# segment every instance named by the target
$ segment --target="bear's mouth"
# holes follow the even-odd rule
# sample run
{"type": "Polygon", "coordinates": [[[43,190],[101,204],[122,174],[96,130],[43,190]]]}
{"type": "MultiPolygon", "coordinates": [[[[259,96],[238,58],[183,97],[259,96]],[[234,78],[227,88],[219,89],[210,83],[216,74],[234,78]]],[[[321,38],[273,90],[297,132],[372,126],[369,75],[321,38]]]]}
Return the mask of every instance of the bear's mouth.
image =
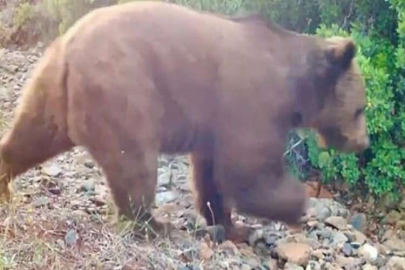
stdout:
{"type": "Polygon", "coordinates": [[[322,149],[332,148],[345,153],[355,151],[355,149],[349,144],[348,143],[348,139],[340,132],[339,128],[335,127],[328,127],[320,130],[316,132],[317,136],[316,135],[318,147],[322,149]]]}

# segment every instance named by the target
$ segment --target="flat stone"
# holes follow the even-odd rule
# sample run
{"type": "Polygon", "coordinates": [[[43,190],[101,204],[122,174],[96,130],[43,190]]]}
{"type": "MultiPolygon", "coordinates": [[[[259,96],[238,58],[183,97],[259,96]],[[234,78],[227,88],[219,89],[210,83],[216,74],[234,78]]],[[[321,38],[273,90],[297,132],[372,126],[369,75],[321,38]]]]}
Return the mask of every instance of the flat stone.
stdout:
{"type": "Polygon", "coordinates": [[[367,240],[367,238],[362,232],[355,230],[349,232],[345,232],[345,234],[348,238],[350,243],[351,242],[357,242],[361,244],[365,243],[367,240]]]}
{"type": "Polygon", "coordinates": [[[62,171],[58,166],[54,165],[50,165],[50,166],[43,167],[42,170],[43,173],[49,176],[54,177],[58,176],[62,171]]]}
{"type": "Polygon", "coordinates": [[[325,224],[326,224],[335,228],[339,230],[343,230],[347,229],[347,221],[345,218],[338,216],[331,216],[333,217],[329,217],[325,220],[325,224]]]}
{"type": "Polygon", "coordinates": [[[281,243],[276,249],[276,251],[280,258],[281,258],[292,264],[303,265],[305,266],[308,262],[310,258],[311,254],[311,249],[309,245],[308,244],[298,243],[281,243]]]}
{"type": "Polygon", "coordinates": [[[387,269],[392,270],[405,270],[405,258],[402,258],[400,257],[395,256],[390,258],[387,264],[387,269]]]}
{"type": "Polygon", "coordinates": [[[347,269],[358,269],[357,267],[362,264],[362,260],[355,258],[351,257],[347,257],[340,255],[336,255],[336,262],[339,266],[344,268],[347,269]]]}
{"type": "Polygon", "coordinates": [[[382,243],[391,251],[405,251],[405,241],[402,240],[397,238],[392,238],[382,243]]]}

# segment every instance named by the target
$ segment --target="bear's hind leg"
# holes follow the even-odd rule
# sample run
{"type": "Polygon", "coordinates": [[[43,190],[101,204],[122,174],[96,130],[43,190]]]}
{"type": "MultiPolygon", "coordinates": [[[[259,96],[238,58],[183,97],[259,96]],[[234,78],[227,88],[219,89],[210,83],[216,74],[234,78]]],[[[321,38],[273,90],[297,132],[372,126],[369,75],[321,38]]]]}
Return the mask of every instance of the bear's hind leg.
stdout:
{"type": "Polygon", "coordinates": [[[191,156],[191,160],[193,168],[193,176],[192,180],[193,186],[192,190],[195,198],[196,209],[206,220],[208,226],[217,225],[222,225],[225,229],[225,238],[226,238],[235,242],[242,242],[247,241],[250,231],[248,228],[242,227],[235,227],[232,222],[231,217],[231,209],[225,204],[223,195],[220,192],[214,178],[214,162],[212,157],[201,155],[197,153],[193,153],[191,156]]]}
{"type": "Polygon", "coordinates": [[[108,149],[108,156],[102,151],[90,151],[97,162],[102,167],[107,179],[115,203],[118,209],[118,215],[123,216],[134,221],[142,233],[148,233],[152,238],[158,234],[165,235],[169,233],[170,225],[159,221],[154,218],[151,212],[151,208],[155,199],[155,192],[157,181],[157,162],[158,152],[154,150],[136,146],[126,150],[113,149],[108,149]]]}
{"type": "Polygon", "coordinates": [[[0,195],[4,195],[8,201],[10,198],[10,191],[8,186],[12,179],[25,172],[29,169],[46,161],[58,155],[71,149],[74,145],[67,135],[67,133],[63,128],[57,127],[57,123],[53,122],[44,115],[38,118],[34,118],[30,112],[22,112],[18,111],[12,128],[1,138],[0,145],[0,195]]]}

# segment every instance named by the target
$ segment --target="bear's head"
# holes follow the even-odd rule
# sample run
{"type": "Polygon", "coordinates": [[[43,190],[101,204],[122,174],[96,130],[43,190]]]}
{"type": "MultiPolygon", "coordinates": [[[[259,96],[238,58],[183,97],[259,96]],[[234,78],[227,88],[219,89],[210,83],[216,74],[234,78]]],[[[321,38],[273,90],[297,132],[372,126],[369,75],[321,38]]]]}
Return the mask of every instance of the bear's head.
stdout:
{"type": "Polygon", "coordinates": [[[365,109],[367,105],[364,80],[361,74],[359,66],[355,58],[356,50],[355,44],[350,38],[336,37],[324,39],[317,39],[317,49],[311,51],[306,61],[306,75],[295,79],[296,106],[300,121],[303,127],[309,127],[317,132],[318,144],[321,148],[334,148],[343,152],[360,152],[369,147],[369,138],[366,125],[365,109]]]}

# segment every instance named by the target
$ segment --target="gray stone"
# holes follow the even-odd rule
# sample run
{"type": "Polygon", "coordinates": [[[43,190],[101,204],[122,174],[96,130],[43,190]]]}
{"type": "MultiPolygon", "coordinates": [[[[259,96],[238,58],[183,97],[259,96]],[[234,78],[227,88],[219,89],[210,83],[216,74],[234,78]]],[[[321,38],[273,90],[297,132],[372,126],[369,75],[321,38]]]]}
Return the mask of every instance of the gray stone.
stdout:
{"type": "Polygon", "coordinates": [[[340,232],[334,232],[332,238],[332,243],[333,245],[342,246],[348,241],[348,239],[345,235],[344,233],[340,232]]]}
{"type": "Polygon", "coordinates": [[[327,239],[331,238],[332,234],[332,231],[328,228],[327,228],[317,231],[317,235],[322,239],[327,239]]]}
{"type": "Polygon", "coordinates": [[[308,234],[308,238],[313,240],[318,241],[318,236],[316,232],[314,231],[308,234]]]}
{"type": "Polygon", "coordinates": [[[70,229],[66,234],[65,237],[65,241],[68,246],[74,246],[76,243],[78,239],[78,238],[77,234],[75,230],[70,229]]]}
{"type": "Polygon", "coordinates": [[[343,246],[342,250],[343,254],[347,256],[351,256],[353,253],[353,249],[351,245],[352,244],[347,243],[346,242],[343,246]]]}
{"type": "Polygon", "coordinates": [[[361,232],[363,232],[366,230],[367,226],[367,218],[365,214],[361,213],[356,213],[358,214],[354,214],[350,219],[350,223],[353,227],[355,229],[361,232]]]}
{"type": "Polygon", "coordinates": [[[158,205],[167,203],[171,202],[176,198],[176,194],[172,191],[166,191],[162,192],[158,192],[156,195],[156,204],[158,205]]]}
{"type": "Polygon", "coordinates": [[[171,180],[172,175],[171,175],[170,171],[164,171],[163,173],[159,174],[158,179],[158,184],[162,186],[166,186],[169,185],[169,184],[171,180]]]}

